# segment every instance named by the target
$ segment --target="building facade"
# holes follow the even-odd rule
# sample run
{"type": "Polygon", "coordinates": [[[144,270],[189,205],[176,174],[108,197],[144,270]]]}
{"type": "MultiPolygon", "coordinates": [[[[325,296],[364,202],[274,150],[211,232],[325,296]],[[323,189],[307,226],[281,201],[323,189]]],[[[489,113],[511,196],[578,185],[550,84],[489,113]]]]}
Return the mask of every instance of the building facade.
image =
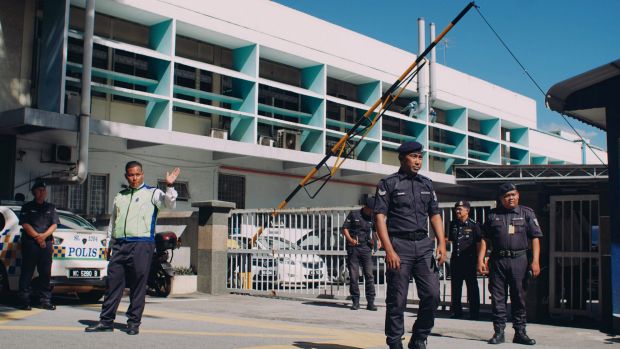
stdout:
{"type": "MultiPolygon", "coordinates": [[[[179,209],[190,209],[192,201],[216,199],[232,201],[242,208],[274,208],[415,59],[415,55],[270,1],[96,0],[95,11],[88,180],[82,185],[52,185],[51,198],[57,205],[89,216],[106,215],[111,208],[113,195],[124,185],[124,163],[134,159],[143,162],[149,184],[162,184],[166,169],[181,167],[179,209]]],[[[358,203],[362,195],[373,194],[378,179],[398,169],[396,148],[404,141],[417,140],[426,147],[423,173],[435,181],[441,200],[450,200],[468,191],[455,183],[453,164],[510,165],[587,164],[600,161],[578,140],[536,130],[536,101],[435,62],[431,73],[424,69],[356,149],[353,157],[314,200],[300,192],[288,206],[340,206],[358,203]],[[407,110],[412,100],[427,108],[407,110]]],[[[0,128],[3,158],[8,160],[0,175],[2,197],[11,198],[17,193],[29,194],[30,182],[38,177],[56,177],[73,170],[78,154],[77,136],[81,97],[85,1],[56,0],[40,1],[1,3],[2,37],[0,44],[1,65],[0,128]]],[[[598,155],[606,160],[606,152],[597,149],[598,155]]]]}

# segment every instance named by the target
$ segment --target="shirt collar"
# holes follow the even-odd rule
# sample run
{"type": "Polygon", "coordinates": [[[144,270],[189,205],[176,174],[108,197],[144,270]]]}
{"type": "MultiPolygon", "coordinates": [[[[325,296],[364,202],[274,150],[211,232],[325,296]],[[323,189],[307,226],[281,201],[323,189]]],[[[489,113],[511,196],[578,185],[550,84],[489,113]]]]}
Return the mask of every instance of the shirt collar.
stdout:
{"type": "Polygon", "coordinates": [[[418,175],[418,174],[413,175],[401,169],[399,169],[398,174],[398,176],[400,180],[407,179],[415,179],[420,180],[420,178],[418,175]]]}

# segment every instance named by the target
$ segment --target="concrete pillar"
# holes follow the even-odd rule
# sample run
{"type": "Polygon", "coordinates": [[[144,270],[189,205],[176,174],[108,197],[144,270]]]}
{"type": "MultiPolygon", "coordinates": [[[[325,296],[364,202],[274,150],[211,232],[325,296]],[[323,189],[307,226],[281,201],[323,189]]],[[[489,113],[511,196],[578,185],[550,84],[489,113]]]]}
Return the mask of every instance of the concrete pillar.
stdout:
{"type": "Polygon", "coordinates": [[[191,206],[199,208],[198,221],[197,252],[197,272],[198,276],[197,285],[198,291],[210,294],[222,294],[226,292],[227,252],[228,220],[230,210],[236,208],[234,203],[215,200],[207,200],[209,201],[195,202],[191,206]]]}

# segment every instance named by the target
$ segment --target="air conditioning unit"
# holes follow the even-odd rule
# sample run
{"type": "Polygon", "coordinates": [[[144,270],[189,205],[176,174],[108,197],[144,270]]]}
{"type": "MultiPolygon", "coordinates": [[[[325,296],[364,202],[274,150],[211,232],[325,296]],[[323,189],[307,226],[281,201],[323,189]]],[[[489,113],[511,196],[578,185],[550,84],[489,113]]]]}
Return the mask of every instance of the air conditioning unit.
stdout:
{"type": "Polygon", "coordinates": [[[66,103],[65,108],[66,114],[74,115],[78,116],[80,115],[81,105],[81,97],[79,93],[80,92],[71,91],[67,91],[66,96],[66,103]]]}
{"type": "Polygon", "coordinates": [[[227,140],[228,138],[228,131],[223,129],[219,129],[213,128],[210,131],[210,137],[215,138],[223,139],[227,140]]]}
{"type": "Polygon", "coordinates": [[[277,131],[277,147],[294,150],[301,151],[300,132],[298,131],[285,129],[281,129],[277,131]]]}
{"type": "Polygon", "coordinates": [[[274,147],[275,145],[275,141],[273,138],[265,136],[260,136],[259,139],[259,143],[260,145],[274,147]]]}
{"type": "Polygon", "coordinates": [[[75,162],[74,158],[74,154],[73,147],[66,145],[59,145],[57,144],[52,146],[52,161],[56,163],[71,164],[75,162]]]}

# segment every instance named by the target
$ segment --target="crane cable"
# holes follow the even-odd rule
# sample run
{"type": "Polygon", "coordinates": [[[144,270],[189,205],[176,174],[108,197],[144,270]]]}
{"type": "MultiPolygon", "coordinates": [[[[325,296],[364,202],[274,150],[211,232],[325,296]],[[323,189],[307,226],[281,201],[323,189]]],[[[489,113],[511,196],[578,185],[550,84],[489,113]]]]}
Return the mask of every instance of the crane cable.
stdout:
{"type": "MultiPolygon", "coordinates": [[[[538,83],[530,73],[504,41],[499,34],[481,12],[478,6],[475,6],[476,10],[480,16],[502,45],[508,52],[514,60],[519,66],[538,90],[543,96],[544,98],[548,97],[544,91],[538,83]]],[[[570,122],[565,114],[561,112],[558,112],[566,123],[579,138],[583,144],[585,144],[600,162],[604,166],[608,169],[608,166],[599,156],[592,147],[570,122]]]]}

